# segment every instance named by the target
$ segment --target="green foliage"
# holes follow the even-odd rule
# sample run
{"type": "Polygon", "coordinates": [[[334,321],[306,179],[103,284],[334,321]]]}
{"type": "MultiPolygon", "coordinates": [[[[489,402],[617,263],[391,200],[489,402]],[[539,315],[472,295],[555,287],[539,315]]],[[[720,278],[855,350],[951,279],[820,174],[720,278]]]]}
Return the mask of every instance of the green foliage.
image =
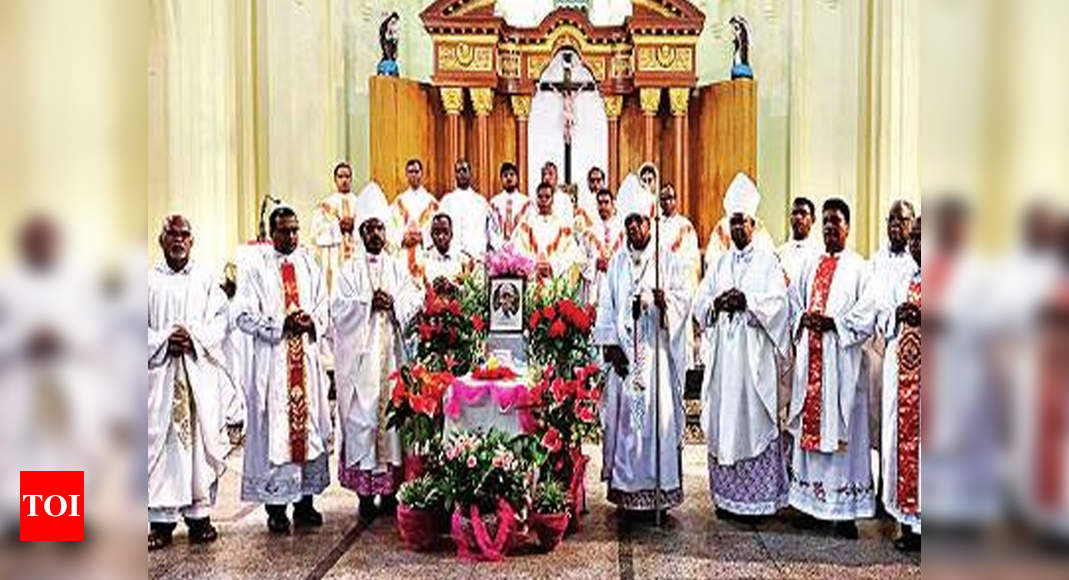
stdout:
{"type": "Polygon", "coordinates": [[[406,482],[399,487],[398,494],[398,501],[403,505],[411,509],[429,511],[441,508],[445,497],[441,489],[441,482],[430,473],[416,479],[406,482]]]}
{"type": "Polygon", "coordinates": [[[539,483],[533,497],[533,508],[534,512],[542,514],[557,514],[565,512],[568,498],[564,487],[560,482],[555,479],[550,477],[539,483]]]}
{"type": "Polygon", "coordinates": [[[481,431],[462,431],[453,433],[445,440],[440,459],[445,505],[448,510],[476,505],[482,511],[495,510],[498,498],[502,498],[517,509],[523,509],[530,502],[530,485],[533,480],[537,466],[531,463],[522,452],[522,440],[492,429],[488,434],[481,431]]]}

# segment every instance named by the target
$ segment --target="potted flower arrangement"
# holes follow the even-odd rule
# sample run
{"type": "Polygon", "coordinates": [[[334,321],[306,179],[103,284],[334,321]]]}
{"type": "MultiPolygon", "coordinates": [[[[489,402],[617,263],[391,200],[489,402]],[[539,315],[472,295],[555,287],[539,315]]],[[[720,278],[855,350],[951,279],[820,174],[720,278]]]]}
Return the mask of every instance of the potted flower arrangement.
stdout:
{"type": "Polygon", "coordinates": [[[452,508],[451,533],[462,559],[499,560],[508,552],[515,540],[516,514],[529,503],[529,491],[534,471],[517,451],[518,447],[509,435],[492,430],[488,433],[463,431],[452,433],[442,446],[441,471],[444,482],[446,508],[452,508]]]}
{"type": "Polygon", "coordinates": [[[416,344],[416,359],[434,371],[449,371],[459,376],[468,372],[485,339],[486,324],[481,312],[465,312],[465,305],[471,300],[462,304],[460,288],[440,277],[427,291],[421,311],[414,317],[409,327],[409,336],[416,344]]]}
{"type": "Polygon", "coordinates": [[[528,342],[531,360],[538,363],[552,365],[559,376],[571,378],[573,369],[587,365],[592,361],[591,338],[595,315],[594,307],[588,306],[581,306],[569,298],[556,298],[551,295],[547,298],[541,297],[534,303],[542,305],[533,309],[529,315],[527,326],[528,342]]]}
{"type": "Polygon", "coordinates": [[[585,470],[589,458],[582,453],[581,446],[583,441],[595,435],[599,431],[598,411],[603,385],[602,370],[594,363],[572,369],[572,378],[559,377],[551,365],[545,367],[540,378],[535,383],[531,390],[533,405],[532,412],[539,426],[537,436],[543,449],[547,455],[545,464],[566,483],[569,507],[573,512],[572,522],[578,526],[578,513],[583,511],[585,470]]]}
{"type": "Polygon", "coordinates": [[[427,463],[439,445],[443,423],[442,396],[455,377],[447,371],[432,372],[418,362],[412,366],[402,366],[391,375],[394,385],[386,410],[387,427],[398,429],[405,451],[405,480],[421,476],[429,467],[427,463]]]}
{"type": "Polygon", "coordinates": [[[559,545],[568,526],[571,515],[568,510],[566,490],[555,478],[548,478],[539,483],[533,496],[532,511],[530,518],[531,526],[538,538],[541,546],[547,552],[552,551],[559,545]]]}
{"type": "Polygon", "coordinates": [[[431,475],[425,475],[402,484],[398,491],[397,525],[406,547],[414,551],[427,551],[437,547],[439,540],[439,522],[441,518],[444,496],[440,488],[441,482],[431,475]]]}

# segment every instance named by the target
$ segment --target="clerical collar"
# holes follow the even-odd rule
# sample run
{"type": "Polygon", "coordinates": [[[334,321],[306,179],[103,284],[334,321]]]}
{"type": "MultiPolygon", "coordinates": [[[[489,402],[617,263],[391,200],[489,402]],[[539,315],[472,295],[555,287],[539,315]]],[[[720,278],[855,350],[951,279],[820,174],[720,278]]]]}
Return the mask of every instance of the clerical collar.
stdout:
{"type": "Polygon", "coordinates": [[[753,240],[744,248],[740,250],[736,247],[732,241],[731,249],[732,253],[736,259],[748,259],[753,255],[754,251],[754,245],[753,240]]]}
{"type": "Polygon", "coordinates": [[[295,248],[291,253],[287,254],[282,253],[276,248],[272,247],[276,260],[283,260],[292,259],[294,255],[297,251],[295,248]]]}

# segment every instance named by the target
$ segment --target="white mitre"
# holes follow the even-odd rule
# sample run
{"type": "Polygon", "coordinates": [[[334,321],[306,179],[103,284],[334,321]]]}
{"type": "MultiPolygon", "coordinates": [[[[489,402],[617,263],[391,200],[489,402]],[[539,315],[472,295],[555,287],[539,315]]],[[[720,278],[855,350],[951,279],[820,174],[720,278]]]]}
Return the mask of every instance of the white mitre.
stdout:
{"type": "Polygon", "coordinates": [[[760,201],[760,194],[754,182],[743,172],[738,172],[730,184],[724,197],[724,210],[727,217],[739,213],[754,218],[760,201]]]}
{"type": "Polygon", "coordinates": [[[617,205],[618,215],[625,220],[632,214],[636,214],[651,218],[656,208],[656,201],[653,195],[649,193],[634,174],[629,174],[619,188],[617,199],[617,205]]]}
{"type": "Polygon", "coordinates": [[[384,225],[388,223],[390,212],[389,205],[384,194],[381,189],[373,180],[366,185],[357,197],[356,202],[356,214],[360,225],[372,218],[376,218],[384,225]]]}
{"type": "Polygon", "coordinates": [[[625,220],[633,214],[646,217],[652,217],[656,202],[652,194],[643,187],[634,173],[629,173],[620,186],[620,191],[617,195],[617,214],[625,220]]]}

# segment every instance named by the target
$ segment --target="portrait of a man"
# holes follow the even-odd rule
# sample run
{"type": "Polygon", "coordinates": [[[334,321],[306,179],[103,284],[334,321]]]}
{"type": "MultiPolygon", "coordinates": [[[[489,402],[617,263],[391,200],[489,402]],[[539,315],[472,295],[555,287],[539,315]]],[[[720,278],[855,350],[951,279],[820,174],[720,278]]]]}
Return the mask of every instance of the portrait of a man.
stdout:
{"type": "Polygon", "coordinates": [[[490,281],[491,291],[490,332],[522,332],[522,314],[523,308],[522,281],[512,278],[497,278],[490,281]]]}

